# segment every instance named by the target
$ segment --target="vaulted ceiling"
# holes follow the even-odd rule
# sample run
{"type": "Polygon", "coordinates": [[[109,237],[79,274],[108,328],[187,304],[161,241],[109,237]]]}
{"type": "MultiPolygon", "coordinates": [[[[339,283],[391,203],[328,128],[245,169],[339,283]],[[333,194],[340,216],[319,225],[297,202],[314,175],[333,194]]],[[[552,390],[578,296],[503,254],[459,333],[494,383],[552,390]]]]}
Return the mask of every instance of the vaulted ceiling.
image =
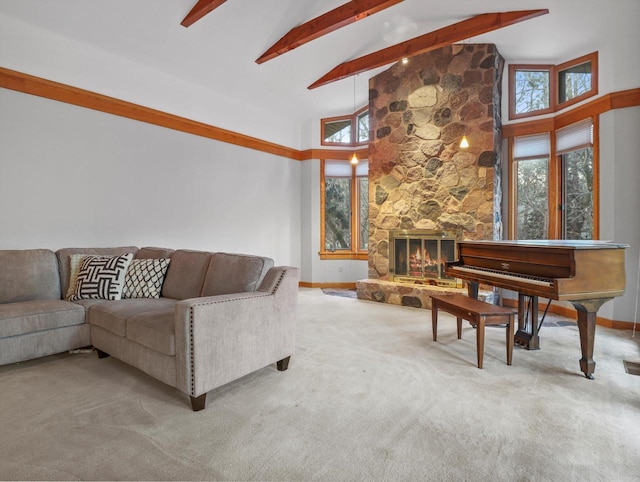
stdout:
{"type": "MultiPolygon", "coordinates": [[[[146,72],[156,72],[158,79],[175,79],[176,85],[193,86],[194,95],[177,103],[173,113],[188,115],[187,102],[207,104],[207,96],[228,100],[230,105],[242,105],[303,123],[351,111],[355,102],[359,107],[367,102],[367,80],[400,58],[442,42],[493,42],[508,62],[558,63],[599,49],[603,42],[615,41],[621,28],[633,36],[638,22],[628,18],[635,0],[520,0],[353,0],[149,0],[0,0],[0,20],[11,21],[15,32],[22,32],[21,25],[51,34],[100,53],[102,66],[85,61],[74,67],[86,85],[94,82],[98,92],[106,70],[114,77],[110,82],[126,92],[127,75],[131,83],[139,82],[133,69],[127,73],[127,66],[137,65],[146,72]],[[528,10],[541,12],[506,18],[504,12],[528,10]],[[112,65],[104,66],[103,58],[113,59],[112,65]]],[[[60,56],[58,68],[49,56],[46,72],[25,72],[50,77],[61,71],[59,81],[68,80],[74,57],[70,53],[9,38],[9,42],[0,42],[0,66],[20,70],[33,70],[27,62],[20,66],[19,55],[34,55],[26,49],[42,49],[41,55],[60,56]],[[16,54],[16,45],[25,50],[16,54]]],[[[212,124],[221,124],[213,115],[212,124]]],[[[204,111],[200,120],[208,121],[204,111]]],[[[168,102],[172,93],[166,92],[168,102]]]]}

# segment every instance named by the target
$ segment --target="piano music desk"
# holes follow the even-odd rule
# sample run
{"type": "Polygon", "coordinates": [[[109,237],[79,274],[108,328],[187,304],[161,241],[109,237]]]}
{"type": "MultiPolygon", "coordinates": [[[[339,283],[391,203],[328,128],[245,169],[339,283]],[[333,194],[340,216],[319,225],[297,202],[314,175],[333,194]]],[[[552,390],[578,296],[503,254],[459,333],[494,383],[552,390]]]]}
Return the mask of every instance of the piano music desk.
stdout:
{"type": "Polygon", "coordinates": [[[510,309],[480,301],[460,294],[449,294],[447,295],[431,295],[432,303],[432,320],[433,340],[437,342],[437,326],[438,310],[442,310],[457,317],[457,337],[461,340],[462,330],[462,318],[476,325],[477,362],[478,368],[483,369],[485,325],[507,323],[506,336],[507,364],[511,366],[514,342],[514,312],[510,309]]]}

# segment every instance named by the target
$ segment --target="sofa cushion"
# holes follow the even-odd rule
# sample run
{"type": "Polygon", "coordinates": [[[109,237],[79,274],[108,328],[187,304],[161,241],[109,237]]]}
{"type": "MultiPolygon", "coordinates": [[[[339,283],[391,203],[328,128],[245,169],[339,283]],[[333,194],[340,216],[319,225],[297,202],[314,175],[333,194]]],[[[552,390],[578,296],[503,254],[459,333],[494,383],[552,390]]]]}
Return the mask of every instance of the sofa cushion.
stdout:
{"type": "Polygon", "coordinates": [[[175,309],[169,309],[161,312],[147,312],[129,317],[126,321],[126,336],[129,340],[134,341],[153,350],[157,351],[170,356],[175,356],[175,309]]]}
{"type": "Polygon", "coordinates": [[[106,300],[96,299],[84,299],[80,300],[74,300],[73,303],[76,304],[83,306],[85,309],[85,311],[89,309],[92,306],[103,302],[106,300]]]}
{"type": "Polygon", "coordinates": [[[21,302],[0,304],[0,338],[15,336],[74,325],[79,325],[85,323],[85,309],[81,306],[64,300],[38,300],[21,302]]]}
{"type": "Polygon", "coordinates": [[[202,289],[203,282],[211,257],[211,253],[207,252],[186,250],[176,250],[171,257],[171,262],[167,272],[162,290],[162,296],[181,300],[190,298],[199,297],[202,289]]]}
{"type": "Polygon", "coordinates": [[[51,299],[60,300],[61,294],[60,281],[58,271],[58,264],[54,252],[44,249],[34,249],[32,250],[0,250],[0,303],[7,303],[34,300],[51,299]]]}
{"type": "Polygon", "coordinates": [[[162,311],[175,308],[176,300],[168,298],[151,299],[143,298],[138,299],[132,299],[112,301],[104,301],[91,306],[87,316],[88,322],[92,325],[98,326],[119,336],[126,337],[126,320],[131,317],[142,313],[162,311]]]}
{"type": "Polygon", "coordinates": [[[134,258],[139,259],[151,259],[170,258],[175,251],[175,250],[170,248],[150,247],[141,247],[134,258]]]}
{"type": "Polygon", "coordinates": [[[222,253],[214,253],[211,258],[201,294],[201,296],[208,296],[256,291],[268,270],[274,265],[273,260],[269,258],[249,255],[222,253]]]}
{"type": "Polygon", "coordinates": [[[62,289],[62,293],[67,293],[70,285],[70,256],[73,254],[98,255],[109,256],[114,256],[131,253],[135,255],[139,249],[134,246],[129,246],[125,247],[105,248],[64,248],[55,252],[58,259],[62,289]]]}
{"type": "Polygon", "coordinates": [[[82,258],[81,266],[77,276],[75,291],[69,300],[90,299],[120,300],[128,267],[133,256],[130,252],[129,254],[118,256],[96,256],[90,255],[82,258]]]}
{"type": "Polygon", "coordinates": [[[133,259],[129,265],[125,279],[122,295],[122,299],[135,298],[159,298],[167,269],[169,265],[170,259],[165,258],[159,259],[133,259]]]}

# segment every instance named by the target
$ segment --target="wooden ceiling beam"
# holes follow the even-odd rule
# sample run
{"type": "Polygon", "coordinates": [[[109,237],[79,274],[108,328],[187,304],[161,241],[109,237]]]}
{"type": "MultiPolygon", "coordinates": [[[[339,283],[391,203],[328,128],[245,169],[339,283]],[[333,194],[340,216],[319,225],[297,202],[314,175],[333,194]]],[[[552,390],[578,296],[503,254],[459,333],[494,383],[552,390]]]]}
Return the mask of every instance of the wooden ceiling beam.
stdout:
{"type": "Polygon", "coordinates": [[[181,26],[188,27],[215,9],[227,1],[225,0],[199,0],[196,4],[183,20],[182,19],[181,26]]]}
{"type": "Polygon", "coordinates": [[[308,87],[308,89],[313,89],[350,76],[395,62],[407,57],[427,52],[504,27],[549,13],[548,9],[530,10],[481,14],[398,44],[347,62],[340,64],[308,87]]]}
{"type": "Polygon", "coordinates": [[[398,3],[404,0],[353,0],[292,29],[257,59],[256,63],[261,64],[315,39],[350,24],[365,18],[398,3]]]}

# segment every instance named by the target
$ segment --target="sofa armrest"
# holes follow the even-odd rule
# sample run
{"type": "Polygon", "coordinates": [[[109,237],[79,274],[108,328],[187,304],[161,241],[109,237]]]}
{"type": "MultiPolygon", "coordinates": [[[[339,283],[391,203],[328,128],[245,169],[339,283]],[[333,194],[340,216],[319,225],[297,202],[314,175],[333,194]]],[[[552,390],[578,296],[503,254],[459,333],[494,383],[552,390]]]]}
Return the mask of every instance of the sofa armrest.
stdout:
{"type": "Polygon", "coordinates": [[[290,267],[274,267],[269,270],[258,291],[187,299],[177,302],[175,310],[177,388],[193,397],[197,397],[213,389],[292,355],[294,350],[299,269],[290,267]]]}

